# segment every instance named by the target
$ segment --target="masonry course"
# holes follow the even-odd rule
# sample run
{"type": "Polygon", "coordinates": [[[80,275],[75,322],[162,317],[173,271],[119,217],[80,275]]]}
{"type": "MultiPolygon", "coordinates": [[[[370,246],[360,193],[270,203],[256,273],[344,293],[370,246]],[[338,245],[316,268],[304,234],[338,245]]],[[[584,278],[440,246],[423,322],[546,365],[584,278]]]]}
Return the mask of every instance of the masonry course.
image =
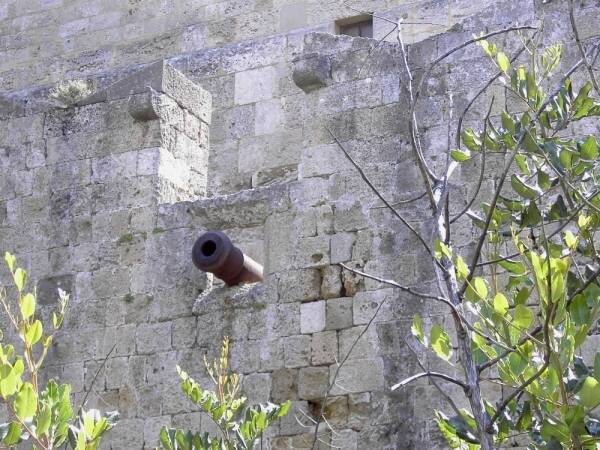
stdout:
{"type": "MultiPolygon", "coordinates": [[[[203,384],[210,385],[202,363],[203,355],[216,355],[223,335],[232,337],[231,368],[243,374],[243,389],[252,401],[293,401],[292,411],[271,430],[265,445],[273,449],[310,448],[314,429],[302,414],[317,412],[336,369],[360,335],[324,408],[337,433],[323,434],[323,446],[348,449],[445,449],[429,411],[444,404],[426,381],[393,394],[388,387],[419,368],[405,343],[415,311],[428,320],[441,317],[440,307],[340,270],[341,262],[413,285],[432,286],[434,277],[417,244],[361,180],[323,125],[335,134],[392,204],[419,194],[418,170],[412,161],[406,125],[408,100],[401,52],[395,43],[327,34],[336,19],[354,15],[338,2],[225,1],[221,2],[74,2],[29,0],[0,5],[0,33],[6,49],[0,71],[0,250],[13,250],[32,276],[44,316],[52,309],[59,286],[73,294],[65,327],[50,351],[48,374],[72,383],[76,402],[83,398],[108,351],[116,344],[90,395],[89,406],[120,410],[122,419],[102,448],[124,449],[153,448],[161,425],[211,429],[210,423],[180,392],[174,367],[177,363],[203,384]],[[265,283],[230,288],[193,267],[189,253],[198,234],[209,229],[223,230],[250,256],[265,265],[265,283]],[[59,108],[47,97],[52,82],[79,75],[93,80],[97,92],[73,107],[59,108]],[[376,320],[363,336],[365,326],[382,303],[376,320]]],[[[545,18],[548,40],[568,37],[564,6],[529,1],[518,7],[506,2],[482,2],[480,15],[471,3],[434,1],[415,4],[381,0],[368,5],[388,18],[408,17],[442,24],[407,29],[410,60],[418,74],[429,61],[476,32],[545,18]]],[[[494,71],[476,48],[449,57],[426,85],[420,108],[427,156],[434,165],[443,163],[447,132],[446,124],[494,71]]],[[[416,227],[426,229],[428,220],[420,203],[399,206],[416,227]]],[[[468,169],[458,174],[456,204],[463,207],[474,177],[468,169]]],[[[591,3],[577,10],[585,33],[598,15],[598,6],[591,3]]],[[[484,113],[485,103],[477,102],[466,121],[473,124],[484,113]]],[[[474,232],[466,221],[460,228],[460,242],[467,246],[474,232]]],[[[578,57],[574,47],[565,47],[565,66],[578,57]]],[[[512,51],[520,44],[515,38],[499,38],[512,51]]],[[[381,36],[387,21],[374,22],[375,34],[381,36]]],[[[431,368],[441,363],[420,355],[431,368]]]]}

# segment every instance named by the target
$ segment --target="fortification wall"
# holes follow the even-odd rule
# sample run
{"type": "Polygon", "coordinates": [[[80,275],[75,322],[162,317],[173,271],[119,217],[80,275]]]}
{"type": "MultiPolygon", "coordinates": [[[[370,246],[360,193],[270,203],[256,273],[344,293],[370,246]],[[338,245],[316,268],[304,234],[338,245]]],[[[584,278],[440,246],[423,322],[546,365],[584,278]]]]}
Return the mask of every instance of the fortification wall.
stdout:
{"type": "MultiPolygon", "coordinates": [[[[244,374],[243,390],[252,401],[293,399],[293,411],[272,430],[267,446],[274,449],[310,448],[312,428],[302,414],[317,411],[332,376],[380,305],[376,320],[354,348],[342,370],[325,412],[338,434],[321,436],[326,443],[343,449],[444,448],[431,417],[431,408],[444,406],[435,389],[424,381],[392,394],[389,386],[419,369],[406,341],[414,312],[443,324],[447,314],[438,306],[340,270],[341,262],[426,290],[434,281],[431,265],[407,231],[378,200],[343,155],[328,127],[392,204],[420,194],[419,178],[407,139],[407,95],[401,55],[396,44],[302,31],[183,54],[162,63],[111,69],[95,76],[98,93],[77,106],[60,110],[48,100],[48,87],[38,85],[2,96],[0,127],[0,250],[13,250],[31,274],[46,316],[52,307],[57,286],[73,293],[66,325],[49,355],[50,372],[73,384],[76,403],[83,398],[108,351],[116,344],[89,397],[89,406],[120,410],[122,418],[103,448],[124,449],[152,448],[162,424],[199,429],[212,426],[181,394],[173,367],[178,364],[202,383],[209,383],[202,365],[202,355],[216,355],[223,334],[232,337],[232,368],[244,374]],[[190,253],[194,239],[206,229],[224,230],[251,256],[265,265],[266,282],[243,288],[228,288],[192,267],[190,253]]],[[[443,62],[426,84],[419,110],[426,153],[434,166],[444,163],[450,124],[494,70],[477,49],[469,48],[443,62]]],[[[568,36],[564,5],[500,5],[448,32],[411,46],[408,54],[416,75],[432,60],[476,32],[545,17],[548,40],[568,36]]],[[[457,210],[470,198],[479,168],[474,166],[457,173],[452,201],[457,210]]],[[[398,204],[399,211],[416,227],[426,232],[429,218],[423,201],[398,204]]],[[[483,99],[475,103],[464,123],[473,123],[484,115],[488,105],[483,99]]],[[[590,30],[598,7],[591,5],[579,12],[584,30],[590,30]]],[[[469,246],[473,229],[466,221],[455,241],[469,246]]],[[[498,42],[514,52],[522,42],[514,36],[499,36],[498,42]]],[[[514,102],[499,88],[493,88],[497,103],[514,102]]],[[[433,370],[441,363],[419,352],[422,362],[433,370]]],[[[565,47],[565,66],[577,57],[574,47],[565,47]]],[[[131,62],[142,63],[145,53],[137,51],[131,62]]],[[[89,69],[90,73],[112,67],[112,63],[89,69]]],[[[153,59],[163,54],[152,48],[153,59]]]]}
{"type": "MultiPolygon", "coordinates": [[[[217,47],[236,42],[249,41],[266,36],[323,31],[333,32],[335,20],[359,14],[341,1],[287,0],[26,0],[5,0],[0,7],[0,89],[6,91],[55,82],[65,78],[91,76],[114,67],[126,67],[201,49],[217,47]]],[[[492,2],[445,1],[407,2],[400,0],[371,0],[367,2],[354,2],[349,6],[380,13],[394,7],[409,19],[425,23],[407,28],[407,40],[421,39],[431,34],[443,31],[467,15],[492,2]]],[[[392,25],[383,21],[375,21],[375,36],[384,36],[392,25]]]]}

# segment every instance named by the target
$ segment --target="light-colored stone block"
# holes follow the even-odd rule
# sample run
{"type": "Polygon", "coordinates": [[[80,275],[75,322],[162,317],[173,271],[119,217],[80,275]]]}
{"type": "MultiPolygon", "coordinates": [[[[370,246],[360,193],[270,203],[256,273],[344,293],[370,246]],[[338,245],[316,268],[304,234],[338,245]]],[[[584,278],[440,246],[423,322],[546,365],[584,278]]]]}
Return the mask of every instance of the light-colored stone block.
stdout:
{"type": "Polygon", "coordinates": [[[286,31],[306,26],[307,20],[306,7],[306,3],[294,3],[292,4],[283,5],[280,10],[280,31],[286,31]]]}
{"type": "MultiPolygon", "coordinates": [[[[384,373],[383,360],[379,358],[348,360],[341,368],[335,380],[336,382],[332,390],[332,395],[339,395],[380,390],[384,388],[384,373]]],[[[337,368],[334,364],[330,369],[330,382],[333,382],[337,368]]]]}
{"type": "Polygon", "coordinates": [[[274,100],[264,101],[256,103],[255,108],[255,133],[257,136],[274,133],[280,129],[283,119],[283,113],[281,104],[281,100],[278,99],[274,100]]]}
{"type": "Polygon", "coordinates": [[[303,303],[300,307],[300,324],[302,333],[312,333],[319,332],[325,329],[326,323],[326,301],[315,301],[317,302],[303,303]]]}
{"type": "Polygon", "coordinates": [[[336,361],[338,353],[337,338],[337,331],[326,331],[313,334],[311,348],[312,348],[311,361],[313,365],[317,365],[332,364],[336,361]]]}
{"type": "Polygon", "coordinates": [[[236,73],[235,78],[235,92],[234,97],[236,105],[244,105],[270,99],[274,96],[276,90],[277,74],[275,67],[268,66],[262,68],[250,70],[243,72],[236,73]]]}

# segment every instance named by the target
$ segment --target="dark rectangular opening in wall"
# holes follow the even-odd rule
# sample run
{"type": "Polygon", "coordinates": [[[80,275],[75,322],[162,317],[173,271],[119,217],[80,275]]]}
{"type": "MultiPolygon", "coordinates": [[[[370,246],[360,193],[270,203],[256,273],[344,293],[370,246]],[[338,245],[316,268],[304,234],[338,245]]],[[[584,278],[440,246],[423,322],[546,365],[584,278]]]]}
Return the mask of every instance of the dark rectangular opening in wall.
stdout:
{"type": "Polygon", "coordinates": [[[336,21],[336,33],[338,34],[358,37],[373,38],[373,19],[371,15],[365,14],[364,15],[356,16],[336,21]]]}

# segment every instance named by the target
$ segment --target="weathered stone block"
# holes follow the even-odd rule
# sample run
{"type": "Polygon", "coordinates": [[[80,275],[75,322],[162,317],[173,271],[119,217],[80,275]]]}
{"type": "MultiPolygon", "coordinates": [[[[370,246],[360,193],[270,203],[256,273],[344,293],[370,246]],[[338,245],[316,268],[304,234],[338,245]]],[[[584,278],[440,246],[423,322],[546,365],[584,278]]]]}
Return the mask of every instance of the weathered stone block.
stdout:
{"type": "Polygon", "coordinates": [[[307,22],[306,5],[303,3],[295,3],[291,4],[283,5],[280,10],[280,31],[286,31],[298,28],[305,26],[307,22]]]}
{"type": "Polygon", "coordinates": [[[289,302],[298,300],[307,301],[318,299],[320,295],[321,281],[321,272],[317,269],[301,269],[299,270],[280,272],[278,275],[278,294],[280,302],[289,302]]]}
{"type": "Polygon", "coordinates": [[[281,100],[277,99],[255,103],[255,133],[257,136],[274,133],[281,127],[283,116],[281,104],[281,100]]]}
{"type": "Polygon", "coordinates": [[[337,266],[327,266],[321,270],[322,274],[321,297],[325,299],[336,298],[340,297],[342,293],[342,286],[341,267],[337,266]]]}
{"type": "Polygon", "coordinates": [[[299,335],[297,336],[292,336],[285,338],[283,342],[284,352],[284,362],[286,368],[295,368],[308,366],[310,364],[311,344],[311,336],[299,335]]]}
{"type": "Polygon", "coordinates": [[[303,303],[300,307],[300,328],[302,333],[312,333],[319,332],[325,329],[326,323],[326,301],[315,301],[317,302],[303,303]]]}
{"type": "Polygon", "coordinates": [[[337,331],[327,331],[313,334],[311,348],[312,348],[311,361],[313,365],[333,364],[337,359],[338,354],[337,337],[337,331]]]}
{"type": "Polygon", "coordinates": [[[173,348],[189,348],[194,345],[196,338],[196,333],[197,321],[196,317],[184,317],[173,321],[172,326],[172,342],[173,348]]]}
{"type": "Polygon", "coordinates": [[[106,366],[104,371],[105,375],[105,385],[106,389],[118,389],[125,384],[127,375],[129,371],[128,357],[117,357],[115,358],[111,358],[106,362],[106,366]]]}
{"type": "MultiPolygon", "coordinates": [[[[379,358],[348,360],[341,368],[338,374],[337,383],[332,390],[332,395],[341,395],[351,393],[374,391],[380,390],[384,388],[384,373],[383,360],[379,358]]],[[[336,366],[331,366],[330,371],[330,382],[333,381],[336,370],[336,366]]]]}
{"type": "Polygon", "coordinates": [[[294,400],[298,398],[298,369],[279,369],[272,372],[271,396],[272,400],[278,403],[290,400],[294,400]]]}
{"type": "Polygon", "coordinates": [[[248,403],[253,404],[264,403],[269,399],[271,387],[271,376],[267,373],[256,373],[247,375],[243,378],[242,391],[244,396],[248,398],[248,403]]]}
{"type": "Polygon", "coordinates": [[[315,400],[323,398],[327,391],[329,380],[329,368],[325,367],[306,367],[299,370],[298,386],[300,399],[309,400],[315,400]]]}
{"type": "Polygon", "coordinates": [[[172,326],[171,322],[163,322],[161,323],[141,324],[137,326],[136,335],[136,348],[138,353],[141,354],[153,353],[159,351],[171,349],[171,332],[172,326]]]}
{"type": "Polygon", "coordinates": [[[275,68],[271,66],[236,73],[235,78],[235,92],[234,97],[236,105],[243,105],[273,98],[275,93],[277,78],[277,73],[275,68]]]}
{"type": "Polygon", "coordinates": [[[277,338],[277,339],[260,340],[260,371],[272,371],[280,369],[284,367],[284,346],[281,339],[277,338]]]}
{"type": "Polygon", "coordinates": [[[296,249],[294,257],[296,267],[302,268],[311,267],[324,267],[329,265],[330,259],[330,236],[316,236],[301,239],[296,249]]]}
{"type": "Polygon", "coordinates": [[[353,299],[353,317],[354,325],[366,324],[376,315],[374,322],[389,320],[393,318],[393,303],[397,296],[393,289],[381,289],[376,291],[357,292],[353,299]]]}
{"type": "Polygon", "coordinates": [[[352,312],[353,307],[351,298],[344,297],[346,298],[329,299],[326,304],[326,330],[334,330],[347,328],[351,327],[353,323],[352,312]]]}
{"type": "Polygon", "coordinates": [[[370,328],[367,332],[363,334],[364,326],[358,326],[340,331],[338,335],[339,351],[338,360],[349,359],[366,359],[373,355],[378,355],[378,349],[377,334],[375,328],[370,328]]]}

